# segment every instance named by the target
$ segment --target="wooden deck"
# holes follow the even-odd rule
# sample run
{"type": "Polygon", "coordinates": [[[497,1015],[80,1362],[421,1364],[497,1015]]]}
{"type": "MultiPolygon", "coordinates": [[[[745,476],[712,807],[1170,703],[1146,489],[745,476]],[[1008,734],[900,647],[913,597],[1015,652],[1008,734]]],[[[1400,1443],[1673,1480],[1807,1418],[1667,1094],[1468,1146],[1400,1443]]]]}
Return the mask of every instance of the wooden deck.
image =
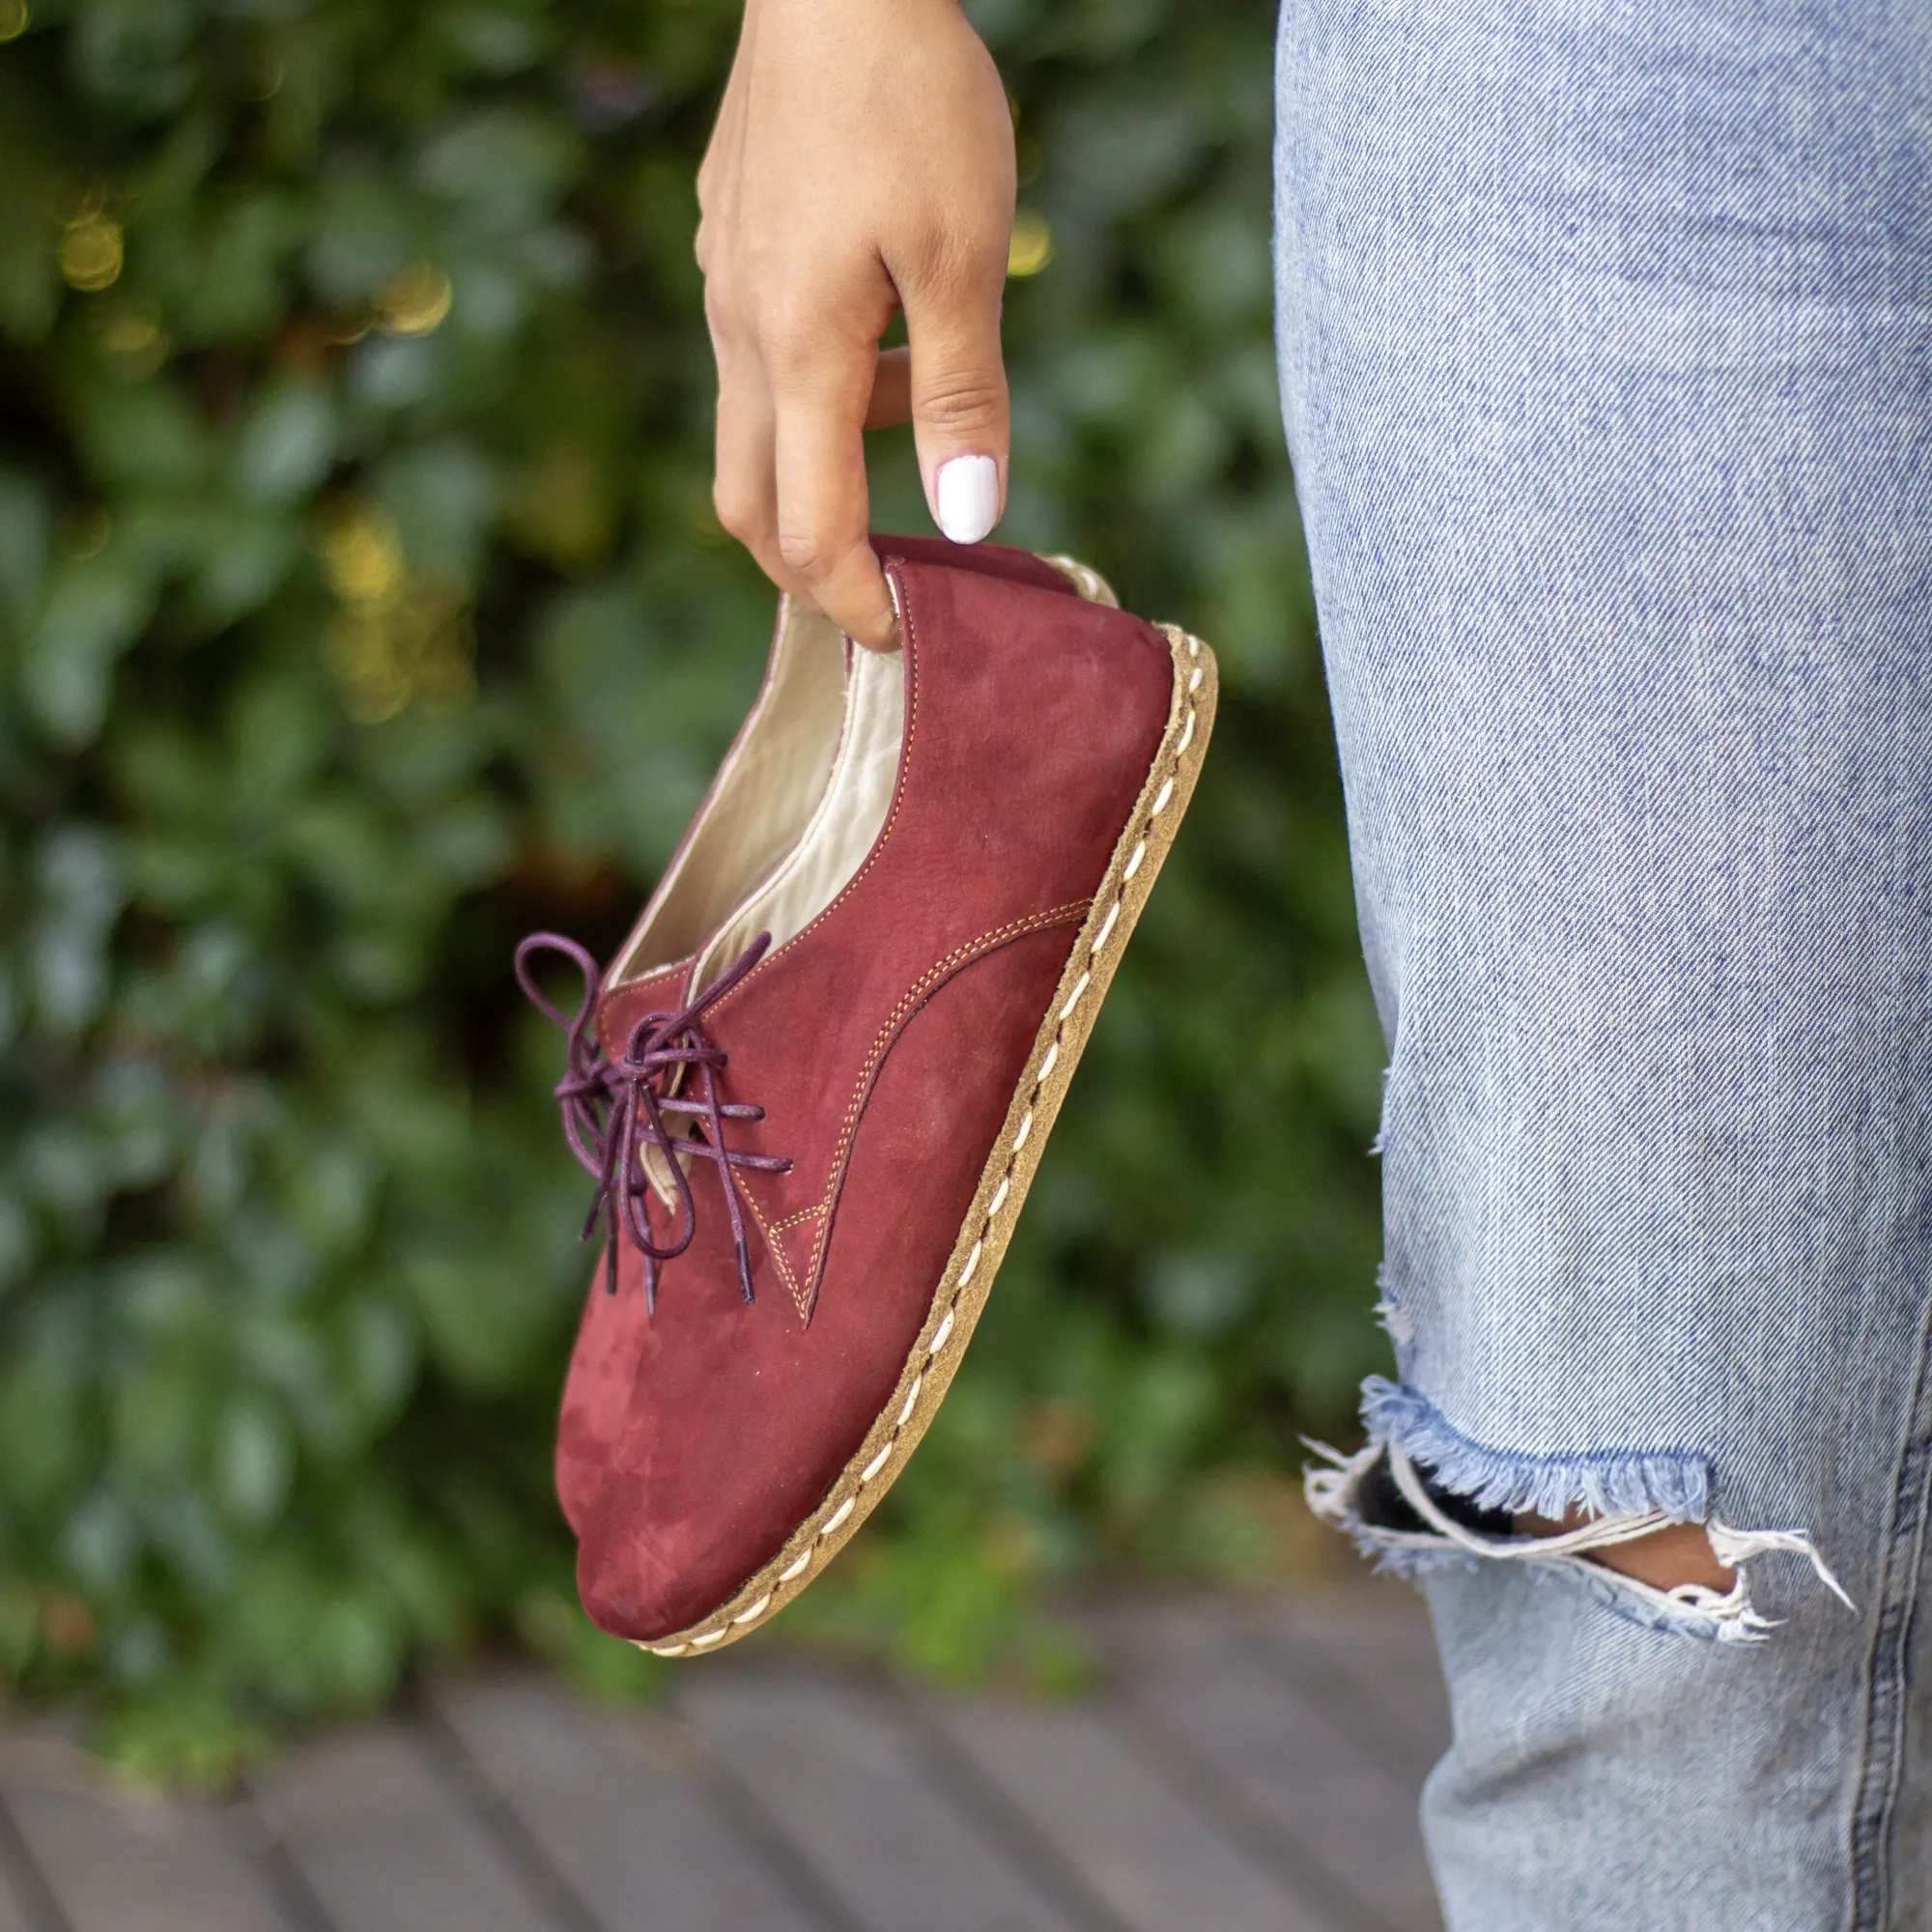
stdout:
{"type": "Polygon", "coordinates": [[[114,1786],[57,1738],[29,1729],[0,1736],[0,1932],[1432,1932],[1437,1925],[1413,1814],[1420,1779],[1447,1735],[1442,1691],[1419,1605],[1396,1586],[1365,1584],[1255,1604],[1129,1604],[1095,1616],[1107,1688],[1074,1705],[934,1695],[874,1676],[843,1674],[758,1646],[683,1668],[668,1702],[639,1713],[591,1708],[537,1674],[438,1686],[410,1713],[307,1742],[227,1803],[158,1800],[114,1786]]]}

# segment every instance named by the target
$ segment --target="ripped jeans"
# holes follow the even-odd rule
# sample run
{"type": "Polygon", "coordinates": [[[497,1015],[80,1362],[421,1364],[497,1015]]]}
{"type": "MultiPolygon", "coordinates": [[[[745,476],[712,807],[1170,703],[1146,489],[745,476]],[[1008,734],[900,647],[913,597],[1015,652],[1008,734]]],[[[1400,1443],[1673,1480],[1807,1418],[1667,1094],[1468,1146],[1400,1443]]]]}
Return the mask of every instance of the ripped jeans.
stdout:
{"type": "Polygon", "coordinates": [[[1932,1605],[1922,1608],[1932,1437],[1932,6],[1909,0],[1285,0],[1279,42],[1276,259],[1282,386],[1344,773],[1363,945],[1390,1052],[1380,1137],[1387,1233],[1380,1302],[1399,1378],[1367,1385],[1368,1447],[1311,1475],[1315,1504],[1428,1594],[1451,1689],[1455,1742],[1427,1783],[1423,1827],[1452,1932],[1865,1932],[1932,1925],[1932,1605]],[[1608,1566],[1614,1546],[1670,1522],[1702,1523],[1731,1583],[1643,1584],[1608,1566]]]}

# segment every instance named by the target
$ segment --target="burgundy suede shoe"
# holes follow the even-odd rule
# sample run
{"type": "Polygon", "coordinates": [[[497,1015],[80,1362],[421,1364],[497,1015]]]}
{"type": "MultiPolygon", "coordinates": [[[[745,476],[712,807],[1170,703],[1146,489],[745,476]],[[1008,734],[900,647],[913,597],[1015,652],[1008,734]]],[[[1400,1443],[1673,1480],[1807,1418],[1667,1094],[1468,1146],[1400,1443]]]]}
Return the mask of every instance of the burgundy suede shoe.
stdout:
{"type": "Polygon", "coordinates": [[[1093,572],[998,546],[875,538],[901,618],[899,651],[857,650],[825,619],[783,601],[761,695],[640,921],[607,974],[569,941],[538,934],[519,949],[519,979],[570,1035],[570,1068],[557,1091],[571,1146],[597,1182],[587,1230],[607,1240],[569,1370],[557,1448],[558,1493],[580,1543],[579,1591],[596,1623],[665,1655],[702,1654],[746,1634],[800,1591],[874,1507],[934,1414],[979,1315],[1103,993],[1192,792],[1215,707],[1215,662],[1200,640],[1123,613],[1093,572]],[[585,974],[584,1007],[570,1020],[536,992],[529,962],[546,948],[568,954],[585,974]]]}

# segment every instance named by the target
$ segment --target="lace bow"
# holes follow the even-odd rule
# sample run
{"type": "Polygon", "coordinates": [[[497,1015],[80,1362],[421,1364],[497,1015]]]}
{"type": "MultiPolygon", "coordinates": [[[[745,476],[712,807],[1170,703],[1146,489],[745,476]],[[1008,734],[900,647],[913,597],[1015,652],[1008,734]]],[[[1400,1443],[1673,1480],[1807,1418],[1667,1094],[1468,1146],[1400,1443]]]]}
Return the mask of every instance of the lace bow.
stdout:
{"type": "Polygon", "coordinates": [[[644,1014],[633,1027],[620,1057],[613,1063],[606,1055],[594,1028],[602,972],[589,952],[566,937],[542,931],[525,938],[514,956],[517,980],[534,1005],[567,1033],[566,1073],[554,1090],[570,1150],[596,1183],[582,1236],[587,1241],[602,1221],[607,1235],[606,1292],[616,1292],[618,1236],[627,1233],[644,1259],[647,1312],[654,1310],[659,1266],[686,1250],[696,1232],[696,1204],[683,1160],[710,1159],[719,1173],[734,1240],[743,1300],[753,1302],[753,1293],[738,1170],[788,1172],[791,1160],[727,1149],[724,1122],[764,1119],[762,1107],[719,1099],[718,1077],[728,1056],[709,1039],[702,1021],[707,1010],[747,977],[769,947],[770,933],[762,933],[683,1008],[644,1014]],[[644,1207],[650,1186],[639,1154],[645,1146],[661,1149],[676,1195],[678,1221],[675,1238],[663,1245],[653,1239],[644,1207]],[[575,1015],[569,1018],[537,988],[528,966],[534,953],[556,952],[577,965],[584,980],[584,996],[575,1015]],[[682,1068],[695,1073],[698,1098],[667,1093],[672,1075],[682,1068]],[[674,1135],[666,1125],[667,1115],[696,1122],[691,1133],[674,1135]]]}

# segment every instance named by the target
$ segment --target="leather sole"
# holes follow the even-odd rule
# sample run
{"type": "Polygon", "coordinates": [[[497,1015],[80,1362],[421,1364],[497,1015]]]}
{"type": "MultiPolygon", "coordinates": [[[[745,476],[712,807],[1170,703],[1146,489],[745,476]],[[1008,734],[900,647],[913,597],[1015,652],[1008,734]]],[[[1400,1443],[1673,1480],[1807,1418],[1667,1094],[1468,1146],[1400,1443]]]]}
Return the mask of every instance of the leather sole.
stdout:
{"type": "Polygon", "coordinates": [[[1208,646],[1174,626],[1161,624],[1175,660],[1170,718],[1139,796],[1074,943],[922,1327],[892,1397],[837,1481],[773,1557],[718,1607],[682,1631],[637,1643],[657,1656],[679,1657],[718,1652],[765,1622],[800,1593],[860,1527],[894,1481],[939,1408],[988,1295],[1050,1131],[1122,952],[1190,802],[1215,712],[1218,673],[1208,646]]]}

